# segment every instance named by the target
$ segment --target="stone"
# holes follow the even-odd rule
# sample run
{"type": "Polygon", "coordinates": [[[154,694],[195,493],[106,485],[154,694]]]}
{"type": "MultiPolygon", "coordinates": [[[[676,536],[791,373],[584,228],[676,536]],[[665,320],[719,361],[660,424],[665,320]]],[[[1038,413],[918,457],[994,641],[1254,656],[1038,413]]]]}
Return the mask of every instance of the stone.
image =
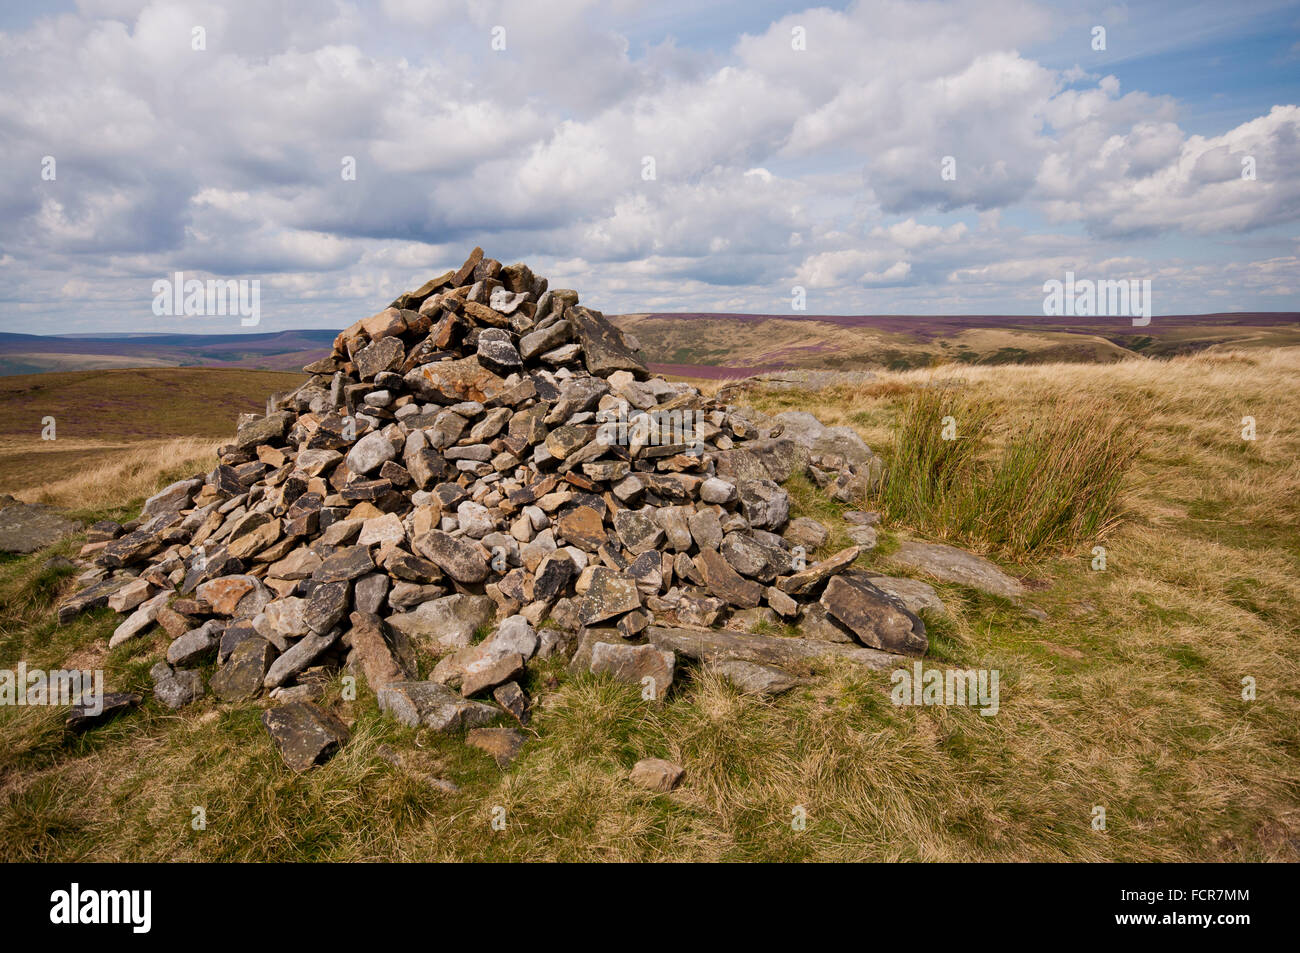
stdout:
{"type": "Polygon", "coordinates": [[[629,780],[638,787],[659,793],[668,793],[674,789],[684,774],[684,769],[673,762],[657,758],[648,758],[637,761],[629,776],[629,780]]]}
{"type": "Polygon", "coordinates": [[[620,510],[615,513],[615,529],[622,544],[629,550],[636,555],[658,548],[664,538],[664,531],[655,519],[651,510],[648,508],[640,510],[620,510]]]}
{"type": "MultiPolygon", "coordinates": [[[[217,663],[223,666],[236,647],[242,642],[249,639],[260,637],[252,621],[248,620],[239,620],[228,625],[222,633],[217,652],[217,663]]],[[[177,633],[177,637],[195,626],[186,626],[184,630],[177,633]]]]}
{"type": "Polygon", "coordinates": [[[149,598],[155,588],[148,580],[136,577],[108,596],[106,605],[117,613],[125,613],[132,610],[149,598]]]}
{"type": "Polygon", "coordinates": [[[362,380],[372,380],[380,373],[399,369],[405,357],[405,350],[399,337],[391,336],[375,341],[357,353],[356,362],[358,373],[362,380]]]}
{"type": "Polygon", "coordinates": [[[860,547],[852,546],[789,576],[780,578],[776,582],[777,588],[790,595],[797,595],[807,592],[828,578],[848,567],[857,559],[861,552],[860,547]]]}
{"type": "Polygon", "coordinates": [[[493,699],[522,725],[528,725],[531,716],[527,696],[516,681],[510,681],[493,688],[493,699]]]}
{"type": "Polygon", "coordinates": [[[494,707],[466,699],[444,685],[433,681],[404,681],[390,684],[376,692],[380,710],[389,714],[401,723],[413,727],[425,726],[438,731],[449,731],[486,725],[499,716],[501,712],[494,707]]]}
{"type": "Polygon", "coordinates": [[[309,632],[318,634],[327,632],[334,628],[347,613],[349,606],[350,587],[346,581],[318,584],[307,599],[303,614],[303,619],[309,632]]]}
{"type": "Polygon", "coordinates": [[[242,520],[231,536],[227,547],[229,554],[237,559],[246,560],[262,552],[278,540],[281,534],[281,522],[268,514],[252,513],[242,520]]]}
{"type": "Polygon", "coordinates": [[[268,577],[290,580],[296,580],[309,578],[323,561],[320,556],[305,547],[295,550],[287,555],[282,559],[271,564],[268,570],[268,577]]]}
{"type": "Polygon", "coordinates": [[[245,423],[239,427],[234,443],[236,450],[250,450],[258,445],[282,443],[295,418],[294,414],[288,411],[278,411],[264,417],[245,423]]]}
{"type": "Polygon", "coordinates": [[[877,576],[872,575],[868,580],[876,588],[899,601],[911,612],[918,615],[923,611],[930,611],[940,615],[948,615],[948,610],[934,589],[929,585],[921,581],[903,577],[877,576]]]}
{"type": "Polygon", "coordinates": [[[505,682],[517,679],[523,674],[525,658],[520,654],[511,652],[502,654],[482,653],[475,659],[463,667],[460,678],[460,693],[467,698],[505,682]]]}
{"type": "Polygon", "coordinates": [[[783,483],[796,473],[804,471],[807,467],[809,455],[807,449],[787,438],[750,440],[743,444],[715,454],[715,467],[719,476],[738,483],[755,480],[783,483]]]}
{"type": "Polygon", "coordinates": [[[143,517],[155,516],[161,513],[172,512],[186,508],[190,503],[196,491],[202,486],[204,481],[198,477],[174,482],[147,499],[141,511],[143,517]]]}
{"type": "Polygon", "coordinates": [[[465,743],[484,751],[491,755],[499,768],[504,770],[515,760],[524,742],[524,737],[516,728],[474,728],[467,732],[465,743]]]}
{"type": "Polygon", "coordinates": [[[694,563],[701,575],[709,591],[729,604],[738,608],[752,608],[758,606],[763,594],[763,588],[759,583],[741,576],[727,562],[720,553],[712,550],[703,550],[694,558],[694,563]]]}
{"type": "Polygon", "coordinates": [[[379,615],[386,600],[391,583],[390,577],[382,573],[373,573],[357,578],[354,583],[353,603],[356,610],[369,615],[379,615]]]}
{"type": "Polygon", "coordinates": [[[82,612],[106,606],[109,597],[117,590],[130,583],[130,577],[121,577],[113,576],[95,583],[63,600],[58,604],[56,612],[58,620],[61,624],[70,621],[82,612]]]}
{"type": "Polygon", "coordinates": [[[481,547],[441,531],[430,531],[414,541],[415,548],[457,582],[468,584],[483,582],[487,578],[489,566],[481,547]]]}
{"type": "Polygon", "coordinates": [[[318,582],[346,582],[374,570],[374,561],[370,556],[369,546],[346,546],[325,558],[312,574],[312,579],[318,582]]]}
{"type": "Polygon", "coordinates": [[[626,370],[639,379],[648,376],[648,370],[628,345],[622,333],[599,313],[578,305],[567,310],[567,316],[577,342],[581,344],[587,367],[591,374],[605,378],[615,371],[626,370]]]}
{"type": "Polygon", "coordinates": [[[251,620],[253,627],[260,636],[279,648],[287,648],[290,641],[306,634],[309,630],[306,613],[308,600],[297,597],[287,597],[282,599],[274,600],[266,605],[261,613],[251,620]]]}
{"type": "Polygon", "coordinates": [[[537,634],[532,624],[522,615],[514,615],[503,620],[497,628],[481,645],[484,649],[501,653],[516,653],[522,655],[526,661],[535,654],[538,644],[537,634]]]}
{"type": "Polygon", "coordinates": [[[688,518],[688,526],[691,538],[699,549],[718,549],[724,538],[721,522],[716,512],[705,508],[693,514],[688,518]]]}
{"type": "Polygon", "coordinates": [[[571,334],[571,327],[566,321],[558,321],[553,324],[544,328],[540,328],[522,336],[520,340],[519,352],[524,361],[530,361],[544,353],[553,350],[566,342],[571,334]]]}
{"type": "Polygon", "coordinates": [[[268,710],[262,714],[262,720],[286,765],[295,772],[303,772],[330,759],[349,738],[348,730],[337,717],[308,702],[299,702],[268,710]]]}
{"type": "Polygon", "coordinates": [[[688,518],[690,514],[689,508],[680,506],[665,506],[659,508],[656,512],[657,521],[664,530],[666,543],[675,552],[684,552],[691,548],[693,539],[688,518]]]}
{"type": "Polygon", "coordinates": [[[172,593],[164,591],[140,604],[115,630],[109,641],[109,648],[111,649],[143,633],[155,622],[158,613],[165,605],[172,593]]]}
{"type": "Polygon", "coordinates": [[[263,687],[269,690],[278,687],[310,666],[322,653],[336,642],[340,634],[339,629],[334,629],[324,634],[311,633],[305,636],[276,659],[269,668],[263,682],[263,687]]]}
{"type": "Polygon", "coordinates": [[[275,657],[275,648],[268,642],[258,636],[240,642],[233,648],[225,662],[210,678],[209,687],[215,696],[225,702],[241,702],[256,698],[263,690],[264,680],[275,657]]]}
{"type": "Polygon", "coordinates": [[[620,643],[597,642],[592,646],[589,671],[594,674],[607,674],[620,681],[640,686],[650,699],[659,700],[664,698],[672,684],[676,665],[676,657],[673,651],[659,649],[652,645],[628,645],[620,643]],[[652,682],[643,682],[648,677],[652,682]]]}
{"type": "Polygon", "coordinates": [[[857,467],[879,466],[873,453],[857,433],[846,426],[827,427],[812,414],[805,411],[787,411],[776,415],[772,420],[781,427],[781,434],[804,446],[814,455],[839,457],[847,463],[857,467]]]}
{"type": "Polygon", "coordinates": [[[734,502],[737,497],[737,490],[734,484],[715,477],[710,477],[701,484],[700,493],[701,498],[705,503],[724,505],[734,502]]]}
{"type": "Polygon", "coordinates": [[[78,531],[81,525],[67,518],[50,507],[40,504],[12,503],[0,509],[0,551],[23,554],[36,552],[54,544],[78,531]]]}
{"type": "Polygon", "coordinates": [[[108,543],[102,551],[99,561],[109,568],[122,568],[144,560],[158,551],[162,545],[162,541],[157,535],[138,529],[108,543]]]}
{"type": "Polygon", "coordinates": [[[520,354],[513,345],[507,332],[496,329],[490,329],[482,332],[479,337],[477,347],[477,356],[479,363],[490,371],[504,377],[521,369],[522,363],[520,354]]]}
{"type": "Polygon", "coordinates": [[[719,553],[737,573],[769,584],[780,574],[788,574],[792,568],[790,554],[779,546],[752,535],[734,532],[728,533],[718,549],[719,553]]]}
{"type": "Polygon", "coordinates": [[[367,519],[363,522],[362,527],[357,539],[357,547],[362,548],[378,544],[403,545],[406,540],[406,533],[400,517],[395,513],[388,513],[381,516],[367,519]]]}
{"type": "Polygon", "coordinates": [[[821,523],[808,517],[798,517],[791,520],[784,531],[783,536],[792,546],[801,546],[806,553],[812,553],[826,543],[829,537],[829,530],[821,523]]]}
{"type": "Polygon", "coordinates": [[[380,617],[360,612],[353,612],[350,617],[350,627],[347,637],[352,647],[353,655],[371,689],[376,690],[392,682],[414,678],[417,672],[412,660],[396,652],[385,631],[386,626],[380,617]]]}
{"type": "Polygon", "coordinates": [[[798,614],[799,604],[790,596],[774,586],[770,586],[764,592],[764,599],[777,614],[786,618],[792,618],[798,614]]]}
{"type": "Polygon", "coordinates": [[[801,637],[813,640],[851,645],[857,642],[848,628],[829,615],[825,607],[819,603],[814,603],[804,608],[797,627],[801,637]]]}
{"type": "Polygon", "coordinates": [[[491,624],[496,614],[495,604],[488,596],[458,593],[421,603],[412,611],[389,616],[387,620],[389,627],[415,641],[447,651],[470,645],[477,630],[491,624]]]}
{"type": "Polygon", "coordinates": [[[578,618],[583,625],[590,625],[641,607],[640,597],[635,580],[604,567],[596,567],[591,573],[590,582],[586,592],[578,599],[578,618]]]}
{"type": "Polygon", "coordinates": [[[827,612],[851,630],[859,642],[867,647],[909,655],[923,655],[928,646],[924,623],[899,603],[867,582],[835,575],[829,580],[820,600],[827,612]]]}
{"type": "Polygon", "coordinates": [[[879,512],[869,511],[847,510],[842,515],[843,519],[850,524],[865,526],[873,526],[878,525],[880,518],[879,512]]]}
{"type": "Polygon", "coordinates": [[[479,539],[495,530],[495,521],[490,511],[481,504],[470,500],[460,502],[456,509],[457,519],[460,530],[466,535],[475,539],[479,539]]]}
{"type": "Polygon", "coordinates": [[[739,500],[743,514],[751,526],[779,531],[787,522],[789,513],[789,495],[775,481],[762,479],[742,481],[738,487],[739,500]]]}
{"type": "Polygon", "coordinates": [[[606,543],[606,532],[601,513],[589,506],[576,506],[564,513],[556,522],[556,529],[562,539],[592,553],[606,543]]]}
{"type": "Polygon", "coordinates": [[[422,365],[405,374],[404,383],[411,392],[424,399],[446,404],[467,401],[487,402],[502,395],[508,389],[505,380],[481,365],[476,355],[465,358],[422,365]]]}
{"type": "Polygon", "coordinates": [[[195,591],[196,597],[211,606],[215,614],[229,616],[234,615],[241,601],[247,595],[261,584],[259,580],[249,575],[229,575],[210,580],[199,585],[195,591]]]}
{"type": "Polygon", "coordinates": [[[740,659],[789,670],[805,669],[807,664],[823,657],[843,658],[875,671],[891,671],[898,667],[898,656],[875,649],[805,639],[705,629],[650,626],[646,633],[649,643],[664,650],[670,650],[688,658],[711,662],[732,659],[740,659]]]}
{"type": "Polygon", "coordinates": [[[877,544],[877,531],[873,526],[851,526],[846,533],[851,542],[861,547],[864,551],[874,549],[877,544]]]}
{"type": "Polygon", "coordinates": [[[774,697],[785,692],[801,683],[801,680],[782,669],[772,666],[739,659],[724,659],[706,664],[708,670],[726,679],[744,693],[759,695],[765,697],[774,697]]]}
{"type": "Polygon", "coordinates": [[[154,694],[156,699],[167,708],[176,710],[195,701],[205,693],[201,675],[197,670],[187,669],[174,669],[166,663],[160,662],[153,666],[150,673],[154,683],[154,694]]]}
{"type": "Polygon", "coordinates": [[[183,667],[197,663],[214,654],[220,643],[222,634],[227,624],[218,620],[211,620],[203,625],[182,635],[171,643],[167,651],[167,662],[174,666],[183,667]]]}
{"type": "Polygon", "coordinates": [[[105,693],[92,703],[73,705],[65,719],[65,728],[74,733],[82,733],[112,720],[140,704],[143,696],[133,693],[105,693]]]}
{"type": "Polygon", "coordinates": [[[940,581],[964,585],[1010,600],[1017,600],[1025,594],[1025,587],[1021,582],[1005,573],[991,561],[949,545],[906,541],[889,556],[892,561],[929,574],[940,581]]]}

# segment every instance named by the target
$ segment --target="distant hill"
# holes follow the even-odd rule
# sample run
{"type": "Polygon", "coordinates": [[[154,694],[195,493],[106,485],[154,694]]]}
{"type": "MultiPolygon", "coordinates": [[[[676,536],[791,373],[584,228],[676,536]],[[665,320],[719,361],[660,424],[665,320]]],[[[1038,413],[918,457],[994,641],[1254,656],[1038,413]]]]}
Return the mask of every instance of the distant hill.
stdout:
{"type": "MultiPolygon", "coordinates": [[[[1069,362],[1106,363],[1137,355],[1166,356],[1221,347],[1244,348],[1300,345],[1300,312],[1264,312],[1155,316],[1147,327],[1136,327],[1126,318],[1057,318],[1017,315],[782,315],[690,312],[610,315],[611,320],[635,336],[655,371],[690,377],[738,377],[762,371],[795,368],[842,369],[880,368],[903,369],[951,362],[981,364],[1069,362]]],[[[130,368],[205,367],[294,371],[328,353],[337,332],[332,328],[249,334],[156,334],[44,335],[0,333],[0,376],[130,368]]]]}
{"type": "Polygon", "coordinates": [[[38,335],[0,332],[0,376],[37,373],[140,367],[183,367],[200,366],[294,371],[328,353],[337,330],[310,329],[250,334],[150,334],[38,335]]]}
{"type": "Polygon", "coordinates": [[[761,371],[791,368],[845,369],[884,368],[899,370],[951,362],[977,364],[1072,362],[1112,362],[1136,355],[1167,356],[1221,347],[1244,348],[1300,345],[1300,312],[1259,312],[1192,315],[1154,316],[1147,327],[1135,327],[1128,318],[1060,318],[1008,315],[794,315],[703,313],[648,313],[611,316],[615,323],[635,337],[654,370],[689,377],[737,377],[761,371]]]}

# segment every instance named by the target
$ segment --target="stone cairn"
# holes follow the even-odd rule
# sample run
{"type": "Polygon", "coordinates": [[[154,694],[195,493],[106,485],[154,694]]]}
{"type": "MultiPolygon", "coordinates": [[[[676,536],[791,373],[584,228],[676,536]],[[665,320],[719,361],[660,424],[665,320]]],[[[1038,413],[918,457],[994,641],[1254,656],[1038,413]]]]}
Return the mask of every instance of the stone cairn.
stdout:
{"type": "MultiPolygon", "coordinates": [[[[879,476],[879,462],[851,429],[824,427],[806,412],[767,417],[753,410],[728,407],[688,386],[650,375],[633,341],[569,290],[551,289],[523,263],[504,267],[475,248],[467,261],[338,334],[332,354],[303,368],[309,379],[292,393],[271,396],[264,416],[245,415],[213,471],[174,483],[149,499],[136,520],[92,526],[83,556],[94,557],[81,591],[59,605],[60,621],[104,605],[126,615],[108,643],[113,647],[159,627],[172,641],[152,673],[157,700],[177,709],[205,693],[202,665],[216,660],[206,690],[227,703],[269,696],[263,720],[289,766],[301,770],[326,759],[348,738],[345,726],[315,702],[338,670],[366,680],[382,709],[403,723],[440,730],[473,729],[470,740],[499,753],[498,718],[528,722],[530,701],[520,684],[530,659],[564,656],[571,671],[602,673],[638,684],[647,699],[663,699],[684,659],[715,669],[745,690],[772,695],[806,678],[810,661],[829,654],[883,670],[928,646],[922,621],[852,566],[863,548],[855,545],[815,560],[829,532],[813,519],[789,519],[789,498],[781,483],[801,471],[841,501],[860,500],[879,476]],[[799,637],[752,633],[763,621],[795,625],[799,637]],[[440,661],[419,679],[419,655],[440,661]]],[[[141,701],[135,694],[106,697],[102,719],[141,701]]],[[[75,710],[69,723],[84,728],[96,719],[75,710]]]]}

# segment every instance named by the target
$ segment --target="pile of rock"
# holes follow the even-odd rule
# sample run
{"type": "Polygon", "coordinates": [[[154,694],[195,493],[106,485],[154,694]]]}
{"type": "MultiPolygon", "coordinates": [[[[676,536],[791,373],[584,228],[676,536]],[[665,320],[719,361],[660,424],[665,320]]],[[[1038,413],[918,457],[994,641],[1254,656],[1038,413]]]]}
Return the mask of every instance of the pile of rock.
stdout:
{"type": "MultiPolygon", "coordinates": [[[[504,716],[527,722],[530,702],[520,684],[529,660],[563,654],[572,667],[641,683],[645,697],[663,698],[683,656],[712,666],[750,691],[779,692],[807,674],[808,661],[829,653],[881,668],[927,648],[924,625],[900,600],[852,569],[861,544],[815,559],[828,538],[825,526],[791,515],[783,481],[802,471],[842,501],[860,499],[879,476],[879,461],[850,429],[824,427],[808,413],[765,415],[720,404],[689,386],[650,376],[635,344],[570,290],[555,290],[523,264],[504,266],[475,249],[467,261],[338,334],[332,355],[305,367],[309,379],[292,393],[271,396],[265,415],[244,418],[213,471],[177,482],[149,499],[136,521],[91,526],[85,553],[95,560],[84,589],[60,605],[60,619],[99,605],[127,614],[110,639],[114,646],[159,626],[172,641],[153,671],[156,697],[171,708],[187,704],[205,692],[200,666],[216,660],[206,690],[225,702],[270,695],[264,722],[293,768],[319,763],[347,739],[345,727],[312,702],[339,668],[366,679],[382,708],[404,723],[442,729],[477,728],[504,716]],[[765,621],[797,625],[798,638],[741,632],[765,621]],[[419,656],[440,659],[424,679],[417,677],[419,656]]],[[[499,731],[475,736],[513,756],[499,731]]]]}

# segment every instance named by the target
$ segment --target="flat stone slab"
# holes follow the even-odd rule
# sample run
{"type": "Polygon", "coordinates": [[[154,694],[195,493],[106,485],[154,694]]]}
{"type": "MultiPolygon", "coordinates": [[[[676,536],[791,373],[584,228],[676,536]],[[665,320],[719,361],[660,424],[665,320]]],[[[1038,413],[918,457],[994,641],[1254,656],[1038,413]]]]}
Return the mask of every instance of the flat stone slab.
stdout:
{"type": "Polygon", "coordinates": [[[387,713],[403,724],[414,727],[422,725],[440,731],[447,731],[484,726],[502,713],[499,709],[462,698],[459,694],[439,683],[431,681],[406,681],[392,683],[376,692],[380,710],[387,713]]]}
{"type": "Polygon", "coordinates": [[[799,665],[821,657],[842,657],[879,671],[891,671],[899,666],[899,656],[875,649],[822,641],[695,628],[650,626],[646,632],[649,642],[659,648],[673,651],[689,658],[706,661],[737,659],[783,668],[799,665]]]}
{"type": "Polygon", "coordinates": [[[719,661],[706,663],[707,669],[725,678],[743,692],[768,697],[773,697],[805,682],[782,669],[776,667],[738,659],[727,659],[719,661]]]}
{"type": "Polygon", "coordinates": [[[81,529],[81,525],[66,518],[50,507],[40,504],[14,503],[0,509],[0,551],[23,554],[35,552],[54,544],[81,529]]]}
{"type": "Polygon", "coordinates": [[[927,573],[940,581],[965,585],[1008,599],[1018,599],[1026,593],[1023,584],[1003,571],[989,560],[949,545],[911,541],[906,541],[890,557],[892,561],[927,573]]]}
{"type": "Polygon", "coordinates": [[[925,582],[904,577],[876,576],[867,576],[868,580],[877,588],[898,599],[912,612],[918,614],[924,609],[942,615],[948,615],[948,610],[933,588],[925,582]]]}

